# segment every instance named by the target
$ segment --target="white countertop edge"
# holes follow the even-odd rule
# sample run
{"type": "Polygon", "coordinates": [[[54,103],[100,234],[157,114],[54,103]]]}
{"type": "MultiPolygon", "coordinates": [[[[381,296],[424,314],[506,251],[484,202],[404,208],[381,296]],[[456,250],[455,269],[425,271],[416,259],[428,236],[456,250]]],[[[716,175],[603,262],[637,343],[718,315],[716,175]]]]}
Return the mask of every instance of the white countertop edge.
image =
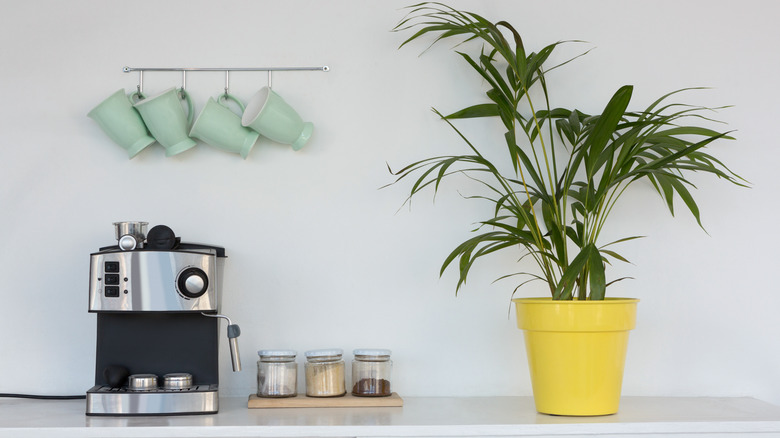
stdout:
{"type": "Polygon", "coordinates": [[[0,438],[95,437],[227,437],[330,438],[353,437],[388,438],[413,437],[457,437],[592,436],[662,434],[732,434],[736,435],[765,434],[780,437],[780,408],[752,398],[689,398],[628,397],[618,415],[602,417],[559,417],[536,414],[530,397],[425,398],[411,397],[405,399],[405,407],[376,408],[247,409],[245,398],[221,399],[220,414],[199,416],[147,417],[89,417],[84,414],[83,402],[6,401],[0,404],[0,438]]]}
{"type": "Polygon", "coordinates": [[[352,437],[392,438],[397,437],[497,437],[520,436],[555,436],[619,434],[649,434],[758,433],[780,433],[780,421],[741,421],[737,422],[688,422],[608,423],[596,423],[500,425],[384,426],[181,426],[114,428],[76,427],[63,428],[51,427],[37,428],[33,427],[4,429],[0,430],[0,437],[25,438],[29,437],[88,438],[109,436],[119,438],[142,437],[222,437],[226,438],[257,437],[297,438],[314,436],[331,438],[352,437]]]}

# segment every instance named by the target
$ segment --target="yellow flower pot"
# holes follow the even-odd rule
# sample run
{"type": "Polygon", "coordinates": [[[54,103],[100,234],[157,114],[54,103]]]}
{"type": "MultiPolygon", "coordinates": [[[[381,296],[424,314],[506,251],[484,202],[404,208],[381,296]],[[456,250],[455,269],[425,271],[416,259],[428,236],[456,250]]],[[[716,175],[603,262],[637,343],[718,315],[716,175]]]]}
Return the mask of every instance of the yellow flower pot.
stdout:
{"type": "Polygon", "coordinates": [[[515,298],[518,327],[524,331],[528,359],[536,408],[538,412],[552,415],[591,416],[615,414],[618,410],[629,331],[635,327],[637,299],[609,298],[603,301],[555,301],[549,298],[515,298]]]}

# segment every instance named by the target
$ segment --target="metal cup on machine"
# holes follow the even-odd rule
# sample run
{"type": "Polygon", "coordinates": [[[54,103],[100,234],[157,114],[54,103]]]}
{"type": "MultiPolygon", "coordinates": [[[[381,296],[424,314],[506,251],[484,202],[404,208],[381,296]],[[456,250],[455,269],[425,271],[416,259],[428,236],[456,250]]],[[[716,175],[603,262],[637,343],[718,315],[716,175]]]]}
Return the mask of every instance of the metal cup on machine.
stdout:
{"type": "Polygon", "coordinates": [[[115,237],[117,240],[119,248],[125,251],[133,250],[142,247],[146,237],[148,222],[132,221],[114,222],[115,232],[115,237]]]}

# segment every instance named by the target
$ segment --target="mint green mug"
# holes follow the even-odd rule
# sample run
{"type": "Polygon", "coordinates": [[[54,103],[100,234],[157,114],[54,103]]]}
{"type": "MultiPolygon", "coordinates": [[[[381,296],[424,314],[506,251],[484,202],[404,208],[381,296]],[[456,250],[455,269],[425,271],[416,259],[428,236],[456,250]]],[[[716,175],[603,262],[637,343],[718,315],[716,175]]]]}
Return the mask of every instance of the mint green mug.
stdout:
{"type": "Polygon", "coordinates": [[[266,137],[277,142],[291,145],[294,150],[300,150],[310,138],[313,130],[313,124],[309,122],[303,122],[300,116],[277,94],[269,87],[264,87],[254,95],[247,105],[241,120],[243,126],[251,128],[266,137]]]}
{"type": "Polygon", "coordinates": [[[131,159],[156,140],[150,135],[140,115],[133,106],[134,100],[144,97],[139,93],[126,95],[124,89],[119,89],[90,111],[87,116],[95,120],[104,132],[116,143],[126,150],[131,159]]]}
{"type": "Polygon", "coordinates": [[[236,104],[243,113],[244,106],[239,99],[229,94],[223,94],[216,100],[210,97],[193,124],[189,135],[199,139],[212,146],[234,153],[239,153],[245,160],[260,135],[256,132],[241,125],[241,117],[227,107],[226,101],[230,100],[236,104]]]}
{"type": "Polygon", "coordinates": [[[152,135],[166,150],[166,156],[173,156],[194,147],[197,143],[188,136],[189,128],[193,118],[193,105],[189,94],[183,89],[171,88],[158,94],[144,99],[134,104],[152,135]],[[188,109],[186,114],[180,102],[181,98],[185,101],[188,109]]]}

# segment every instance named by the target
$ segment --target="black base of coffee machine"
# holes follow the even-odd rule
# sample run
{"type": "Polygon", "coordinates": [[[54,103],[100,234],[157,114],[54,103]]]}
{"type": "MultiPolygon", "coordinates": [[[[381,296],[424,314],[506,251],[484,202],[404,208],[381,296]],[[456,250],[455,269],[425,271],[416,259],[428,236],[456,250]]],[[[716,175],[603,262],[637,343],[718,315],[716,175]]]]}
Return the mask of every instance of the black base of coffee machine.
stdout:
{"type": "Polygon", "coordinates": [[[202,414],[216,413],[218,409],[218,362],[216,352],[218,343],[219,321],[198,313],[144,312],[140,313],[101,313],[97,315],[97,340],[95,386],[87,392],[87,415],[100,415],[104,416],[202,414]],[[118,386],[107,371],[116,368],[125,369],[127,374],[154,374],[160,378],[158,388],[140,391],[128,389],[126,378],[118,386]],[[162,384],[162,376],[172,373],[189,373],[192,377],[192,384],[189,388],[165,389],[162,384]]]}

